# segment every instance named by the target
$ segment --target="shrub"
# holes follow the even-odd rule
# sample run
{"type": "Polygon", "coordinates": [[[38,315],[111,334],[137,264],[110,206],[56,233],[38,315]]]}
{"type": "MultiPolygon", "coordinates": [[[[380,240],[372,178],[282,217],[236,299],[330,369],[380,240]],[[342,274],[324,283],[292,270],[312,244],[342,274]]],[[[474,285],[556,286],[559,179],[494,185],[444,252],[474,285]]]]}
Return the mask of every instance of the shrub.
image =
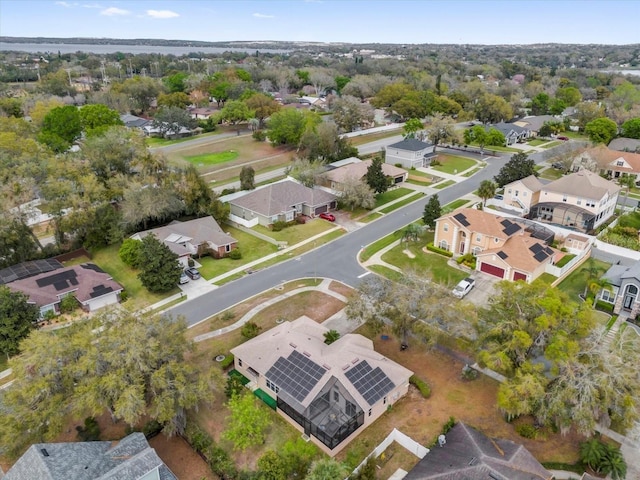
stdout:
{"type": "Polygon", "coordinates": [[[266,135],[264,131],[260,130],[256,130],[252,135],[253,139],[257,141],[262,142],[266,140],[266,135]]]}
{"type": "MultiPolygon", "coordinates": [[[[395,166],[399,168],[402,168],[402,164],[400,163],[395,163],[395,166]]],[[[411,167],[412,170],[415,170],[415,167],[411,167]]]]}
{"type": "Polygon", "coordinates": [[[220,195],[222,196],[227,195],[233,193],[234,193],[238,190],[235,188],[226,188],[224,189],[223,189],[220,195]]]}
{"type": "Polygon", "coordinates": [[[561,268],[568,264],[571,260],[577,256],[573,254],[569,254],[567,255],[566,255],[557,262],[555,266],[559,268],[561,268]]]}
{"type": "Polygon", "coordinates": [[[229,252],[228,257],[233,260],[238,260],[242,258],[242,253],[240,249],[239,248],[235,248],[229,252]]]}
{"type": "Polygon", "coordinates": [[[453,257],[453,253],[447,250],[445,250],[434,245],[432,244],[434,243],[428,243],[426,247],[429,251],[443,255],[449,257],[453,257]]]}
{"type": "Polygon", "coordinates": [[[84,427],[80,426],[76,426],[77,434],[79,440],[85,442],[92,441],[96,441],[100,440],[100,428],[97,421],[94,417],[87,417],[84,421],[84,427]]]}
{"type": "Polygon", "coordinates": [[[222,479],[236,479],[238,472],[234,462],[226,451],[219,447],[211,445],[204,453],[208,460],[209,465],[213,473],[222,479]]]}
{"type": "Polygon", "coordinates": [[[240,377],[236,375],[230,375],[227,379],[225,390],[225,394],[227,398],[231,398],[234,395],[240,394],[243,390],[244,386],[240,377]]]}
{"type": "Polygon", "coordinates": [[[200,453],[205,454],[213,444],[213,439],[204,431],[197,425],[192,423],[188,423],[186,427],[184,435],[186,439],[191,446],[196,452],[200,453]]]}
{"type": "Polygon", "coordinates": [[[121,302],[125,302],[128,300],[129,296],[128,292],[126,290],[122,290],[120,293],[120,300],[121,302]]]}
{"type": "Polygon", "coordinates": [[[222,369],[226,369],[233,365],[234,363],[234,355],[229,353],[225,357],[220,363],[220,365],[222,369]]]}
{"type": "Polygon", "coordinates": [[[195,262],[193,258],[189,257],[187,262],[189,267],[193,267],[195,266],[195,262]]]}
{"type": "Polygon", "coordinates": [[[163,427],[157,420],[150,420],[143,425],[142,432],[147,439],[151,438],[157,435],[162,431],[163,427]]]}
{"type": "Polygon", "coordinates": [[[528,439],[535,439],[537,436],[537,430],[534,426],[527,424],[520,424],[515,427],[517,433],[521,436],[528,439]]]}
{"type": "Polygon", "coordinates": [[[277,232],[282,230],[288,226],[289,226],[287,222],[283,221],[275,221],[277,222],[273,222],[273,224],[271,226],[272,231],[273,231],[277,232]]]}
{"type": "Polygon", "coordinates": [[[476,269],[476,258],[473,254],[469,253],[466,254],[457,258],[456,261],[459,264],[463,264],[468,267],[472,269],[476,269]]]}
{"type": "Polygon", "coordinates": [[[596,305],[596,309],[602,311],[609,313],[613,313],[614,305],[610,303],[606,302],[602,300],[597,300],[596,305]]]}
{"type": "Polygon", "coordinates": [[[249,339],[256,337],[260,332],[262,328],[258,326],[255,322],[249,321],[242,326],[241,330],[241,334],[244,338],[249,339]]]}
{"type": "Polygon", "coordinates": [[[142,242],[130,238],[124,240],[118,252],[118,255],[122,262],[131,267],[135,268],[139,268],[140,258],[140,253],[142,249],[142,242]]]}
{"type": "Polygon", "coordinates": [[[305,224],[306,222],[306,217],[302,215],[300,215],[295,218],[295,222],[298,224],[305,224]]]}
{"type": "Polygon", "coordinates": [[[60,313],[67,313],[71,312],[77,308],[79,304],[75,296],[73,294],[63,297],[60,303],[60,313]]]}
{"type": "Polygon", "coordinates": [[[462,368],[461,374],[461,378],[464,380],[474,380],[478,378],[478,371],[467,364],[462,368]]]}
{"type": "Polygon", "coordinates": [[[234,319],[235,317],[235,313],[231,310],[227,310],[221,314],[221,321],[228,322],[234,319]]]}
{"type": "Polygon", "coordinates": [[[419,378],[415,375],[412,375],[408,381],[417,388],[420,392],[423,398],[429,398],[431,394],[430,386],[426,382],[419,378]]]}

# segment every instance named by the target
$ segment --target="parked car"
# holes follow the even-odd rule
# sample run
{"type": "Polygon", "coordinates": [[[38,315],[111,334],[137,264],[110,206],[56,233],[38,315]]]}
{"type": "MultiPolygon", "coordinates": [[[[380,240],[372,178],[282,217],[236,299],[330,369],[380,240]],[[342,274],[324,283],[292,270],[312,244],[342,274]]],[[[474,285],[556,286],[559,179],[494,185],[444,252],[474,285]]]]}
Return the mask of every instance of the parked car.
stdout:
{"type": "Polygon", "coordinates": [[[563,141],[568,141],[569,139],[568,137],[564,136],[558,136],[557,139],[563,141]]]}
{"type": "Polygon", "coordinates": [[[187,276],[193,280],[198,280],[201,276],[199,272],[196,268],[192,267],[188,268],[183,272],[187,275],[187,276]]]}
{"type": "Polygon", "coordinates": [[[553,168],[556,169],[560,170],[564,170],[565,168],[564,164],[561,162],[553,162],[552,165],[553,168]]]}
{"type": "Polygon", "coordinates": [[[320,218],[333,222],[335,221],[335,217],[333,214],[327,213],[322,213],[318,215],[320,218]]]}
{"type": "Polygon", "coordinates": [[[454,296],[458,298],[462,298],[465,296],[471,291],[475,284],[475,280],[471,278],[465,278],[458,283],[452,292],[454,296]]]}
{"type": "Polygon", "coordinates": [[[185,284],[189,282],[189,278],[186,274],[185,272],[182,272],[180,276],[179,283],[181,285],[185,284]]]}
{"type": "Polygon", "coordinates": [[[495,196],[494,194],[494,199],[499,200],[503,200],[504,198],[505,197],[501,194],[496,194],[495,196]]]}

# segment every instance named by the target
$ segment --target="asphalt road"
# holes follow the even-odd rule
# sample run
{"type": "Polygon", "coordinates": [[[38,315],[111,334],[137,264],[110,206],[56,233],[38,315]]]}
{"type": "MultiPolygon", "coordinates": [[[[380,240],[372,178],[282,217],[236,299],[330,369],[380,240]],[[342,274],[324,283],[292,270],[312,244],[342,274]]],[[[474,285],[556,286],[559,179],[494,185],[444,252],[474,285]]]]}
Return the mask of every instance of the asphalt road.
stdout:
{"type": "MultiPolygon", "coordinates": [[[[194,324],[281,283],[297,279],[317,276],[335,279],[355,287],[367,271],[357,262],[356,258],[361,248],[421,217],[424,207],[429,197],[425,198],[397,210],[359,229],[345,235],[332,242],[300,256],[277,264],[231,282],[207,294],[177,305],[170,311],[174,315],[183,315],[190,326],[194,324]]],[[[488,159],[488,166],[470,178],[447,188],[438,193],[441,205],[444,205],[475,190],[483,179],[492,179],[508,157],[488,159]]]]}

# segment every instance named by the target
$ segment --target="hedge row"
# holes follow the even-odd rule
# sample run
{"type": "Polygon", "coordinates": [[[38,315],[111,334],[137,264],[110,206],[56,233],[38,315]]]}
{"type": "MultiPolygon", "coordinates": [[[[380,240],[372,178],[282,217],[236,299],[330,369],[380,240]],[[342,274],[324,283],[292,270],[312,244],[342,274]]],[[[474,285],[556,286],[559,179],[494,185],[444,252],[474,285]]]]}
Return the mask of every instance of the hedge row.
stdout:
{"type": "Polygon", "coordinates": [[[447,250],[438,247],[434,245],[432,244],[434,243],[428,243],[426,247],[428,250],[448,257],[453,257],[453,253],[447,250]]]}
{"type": "Polygon", "coordinates": [[[416,376],[417,375],[412,375],[409,380],[410,383],[416,387],[424,398],[429,398],[431,394],[430,386],[424,381],[416,376]]]}

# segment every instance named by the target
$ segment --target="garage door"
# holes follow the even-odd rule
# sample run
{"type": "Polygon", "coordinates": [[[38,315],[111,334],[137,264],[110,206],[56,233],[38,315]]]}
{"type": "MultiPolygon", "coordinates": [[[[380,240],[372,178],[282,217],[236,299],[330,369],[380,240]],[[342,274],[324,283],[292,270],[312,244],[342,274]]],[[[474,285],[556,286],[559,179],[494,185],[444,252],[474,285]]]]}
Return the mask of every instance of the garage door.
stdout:
{"type": "Polygon", "coordinates": [[[501,278],[504,278],[504,274],[505,270],[503,269],[490,264],[485,263],[481,263],[480,270],[485,273],[501,278]]]}
{"type": "Polygon", "coordinates": [[[514,272],[514,281],[522,280],[526,282],[527,278],[526,274],[519,272],[515,271],[517,272],[514,272]]]}
{"type": "Polygon", "coordinates": [[[322,205],[324,206],[316,207],[314,211],[315,215],[329,211],[328,210],[328,206],[326,205],[322,205]]]}
{"type": "Polygon", "coordinates": [[[90,300],[88,304],[90,311],[94,311],[105,306],[117,303],[118,299],[117,292],[112,292],[112,293],[104,295],[100,297],[90,300]]]}

